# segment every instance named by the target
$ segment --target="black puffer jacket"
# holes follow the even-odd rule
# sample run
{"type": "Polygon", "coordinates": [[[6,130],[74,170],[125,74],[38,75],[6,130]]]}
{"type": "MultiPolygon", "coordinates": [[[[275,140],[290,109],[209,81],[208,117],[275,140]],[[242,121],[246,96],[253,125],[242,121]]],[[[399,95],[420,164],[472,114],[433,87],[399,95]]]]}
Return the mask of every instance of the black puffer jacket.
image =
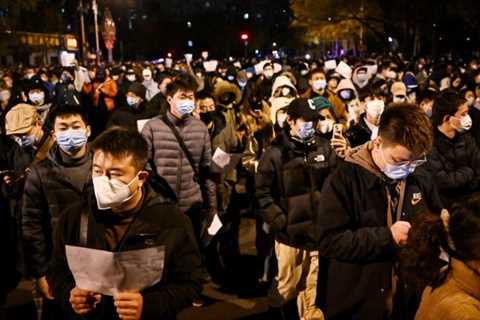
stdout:
{"type": "Polygon", "coordinates": [[[330,146],[329,141],[318,137],[306,143],[298,141],[283,132],[266,151],[259,164],[259,168],[256,177],[256,194],[262,216],[266,223],[270,224],[276,232],[276,239],[281,242],[294,247],[307,248],[315,248],[312,241],[313,235],[313,218],[319,204],[318,200],[322,186],[326,178],[330,173],[332,168],[336,165],[337,159],[330,146]]]}
{"type": "Polygon", "coordinates": [[[67,208],[81,201],[85,186],[91,181],[91,153],[78,160],[68,160],[61,156],[59,148],[55,147],[50,150],[47,158],[32,167],[31,171],[26,180],[22,204],[21,223],[27,276],[38,278],[45,275],[52,250],[52,233],[60,217],[67,208]],[[69,169],[76,171],[75,176],[69,175],[69,169]],[[84,181],[79,181],[78,176],[84,177],[84,181]]]}
{"type": "Polygon", "coordinates": [[[349,129],[346,133],[346,137],[349,142],[351,147],[356,147],[364,144],[371,140],[372,131],[371,130],[367,125],[365,121],[366,121],[365,115],[363,115],[358,123],[349,129]]]}
{"type": "Polygon", "coordinates": [[[479,191],[480,183],[480,152],[473,137],[469,134],[457,134],[452,140],[447,137],[436,128],[434,135],[434,143],[433,148],[426,165],[434,178],[434,182],[438,187],[441,198],[448,209],[455,201],[460,201],[474,192],[479,191]]]}
{"type": "MultiPolygon", "coordinates": [[[[316,220],[319,253],[322,257],[317,288],[317,304],[324,312],[327,319],[384,319],[386,298],[392,284],[392,270],[395,260],[397,248],[388,224],[388,194],[393,195],[395,186],[387,177],[383,175],[374,163],[371,156],[371,142],[353,151],[327,179],[322,190],[316,220]]],[[[428,175],[420,171],[407,178],[403,206],[400,211],[402,220],[410,221],[415,216],[429,210],[437,214],[443,209],[437,193],[428,175]]],[[[396,213],[391,211],[393,223],[396,219],[396,213]]]]}
{"type": "MultiPolygon", "coordinates": [[[[141,209],[136,215],[125,235],[118,246],[118,251],[125,251],[160,246],[165,246],[165,261],[161,282],[141,292],[143,299],[143,310],[141,319],[145,320],[170,319],[176,319],[176,314],[182,309],[190,305],[192,301],[202,291],[201,280],[202,269],[200,255],[195,240],[191,223],[186,215],[180,213],[175,205],[168,201],[146,184],[144,188],[145,194],[141,209]]],[[[111,211],[98,211],[93,189],[88,191],[84,202],[72,207],[68,214],[61,217],[54,240],[54,254],[47,273],[47,280],[58,303],[72,315],[71,319],[78,319],[73,317],[73,310],[69,302],[70,292],[75,286],[74,278],[68,266],[65,254],[65,245],[72,245],[79,246],[79,227],[82,208],[86,207],[89,213],[88,218],[87,247],[102,250],[107,250],[107,245],[105,239],[105,226],[112,223],[116,217],[111,211]]],[[[96,307],[94,311],[82,319],[103,320],[111,320],[118,319],[112,297],[102,295],[101,302],[96,307]]]]}

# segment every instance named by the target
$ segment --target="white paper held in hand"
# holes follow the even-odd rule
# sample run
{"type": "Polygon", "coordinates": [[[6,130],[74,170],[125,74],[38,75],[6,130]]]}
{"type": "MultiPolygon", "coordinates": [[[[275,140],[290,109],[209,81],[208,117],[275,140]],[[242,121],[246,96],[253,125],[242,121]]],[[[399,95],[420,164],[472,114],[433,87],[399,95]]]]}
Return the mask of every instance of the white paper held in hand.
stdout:
{"type": "Polygon", "coordinates": [[[150,119],[145,119],[141,120],[137,120],[137,128],[140,133],[142,132],[143,128],[145,125],[150,119]]]}
{"type": "Polygon", "coordinates": [[[219,167],[223,169],[226,166],[230,163],[231,159],[231,155],[225,152],[220,148],[217,148],[212,158],[213,162],[219,167]]]}
{"type": "Polygon", "coordinates": [[[165,254],[165,246],[160,246],[128,251],[112,252],[88,248],[66,245],[65,248],[68,265],[75,280],[76,287],[111,296],[119,292],[130,291],[140,291],[156,284],[161,280],[164,268],[165,254]]]}
{"type": "Polygon", "coordinates": [[[216,235],[223,225],[217,214],[216,213],[212,222],[207,231],[210,236],[212,236],[216,235]]]}

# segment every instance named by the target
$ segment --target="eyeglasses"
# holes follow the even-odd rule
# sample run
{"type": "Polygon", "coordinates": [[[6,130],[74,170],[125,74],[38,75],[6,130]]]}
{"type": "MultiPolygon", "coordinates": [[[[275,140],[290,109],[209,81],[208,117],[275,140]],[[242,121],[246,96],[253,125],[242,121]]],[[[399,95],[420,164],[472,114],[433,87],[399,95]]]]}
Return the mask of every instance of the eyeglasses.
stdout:
{"type": "Polygon", "coordinates": [[[396,164],[396,165],[401,166],[407,166],[409,165],[414,167],[418,167],[426,163],[427,161],[427,156],[425,155],[420,159],[409,161],[405,161],[397,163],[396,164]]]}

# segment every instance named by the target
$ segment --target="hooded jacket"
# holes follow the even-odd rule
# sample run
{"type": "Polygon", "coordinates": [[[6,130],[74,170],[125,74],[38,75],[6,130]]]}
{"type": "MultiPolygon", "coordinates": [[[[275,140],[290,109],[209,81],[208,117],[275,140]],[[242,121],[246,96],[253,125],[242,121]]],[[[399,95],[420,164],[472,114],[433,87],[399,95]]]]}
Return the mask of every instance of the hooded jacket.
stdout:
{"type": "MultiPolygon", "coordinates": [[[[143,298],[143,308],[141,320],[169,319],[176,319],[176,314],[182,309],[188,306],[201,291],[201,275],[202,269],[200,257],[195,241],[191,224],[187,217],[179,212],[177,208],[146,184],[144,188],[144,198],[140,209],[135,215],[126,233],[120,242],[116,251],[125,251],[160,246],[165,246],[165,259],[163,273],[160,282],[151,287],[141,291],[143,298]]],[[[67,263],[65,252],[65,245],[80,246],[79,235],[79,227],[82,210],[86,210],[88,218],[87,247],[102,250],[107,250],[107,244],[105,238],[105,232],[107,225],[115,225],[118,218],[110,211],[98,211],[93,190],[88,190],[83,201],[69,209],[69,214],[61,217],[54,240],[54,248],[53,257],[47,273],[47,280],[58,303],[73,316],[73,311],[69,302],[70,292],[75,286],[75,281],[67,263]]],[[[117,319],[112,297],[102,296],[101,302],[97,305],[94,311],[88,315],[85,319],[100,320],[110,320],[117,319]]]]}
{"type": "Polygon", "coordinates": [[[469,320],[480,319],[480,271],[468,266],[463,262],[456,259],[452,259],[451,264],[451,270],[445,282],[440,286],[436,288],[428,287],[424,291],[419,309],[416,315],[416,320],[434,320],[438,319],[447,320],[469,320]]]}
{"type": "Polygon", "coordinates": [[[364,144],[371,140],[372,131],[371,130],[366,123],[366,117],[364,113],[359,122],[352,127],[348,129],[346,133],[346,137],[350,144],[350,146],[354,148],[364,144]]]}
{"type": "Polygon", "coordinates": [[[262,217],[267,224],[271,225],[275,232],[276,239],[284,244],[298,248],[314,249],[315,245],[313,240],[314,228],[313,219],[319,204],[319,195],[325,179],[336,165],[338,161],[332,149],[328,140],[318,137],[306,142],[298,141],[283,130],[282,133],[266,151],[260,162],[256,176],[256,195],[262,217]]]}
{"type": "Polygon", "coordinates": [[[21,218],[23,243],[26,265],[27,275],[35,278],[39,278],[45,275],[52,251],[52,234],[58,221],[67,208],[76,203],[81,201],[85,186],[91,182],[91,167],[92,161],[90,152],[79,160],[62,157],[60,149],[56,145],[50,151],[46,159],[33,166],[26,180],[22,204],[21,218]],[[78,177],[85,177],[83,181],[78,177]]]}
{"type": "Polygon", "coordinates": [[[441,202],[428,175],[422,169],[405,179],[405,194],[402,208],[389,208],[389,197],[398,198],[395,191],[396,184],[385,176],[376,166],[371,155],[373,144],[368,143],[353,150],[332,174],[327,179],[322,189],[319,201],[322,205],[317,208],[316,227],[319,254],[324,258],[321,262],[317,290],[317,304],[329,319],[383,319],[386,308],[385,302],[392,285],[392,269],[397,248],[390,230],[389,222],[394,223],[398,216],[407,221],[426,210],[439,213],[442,208],[441,202]]]}

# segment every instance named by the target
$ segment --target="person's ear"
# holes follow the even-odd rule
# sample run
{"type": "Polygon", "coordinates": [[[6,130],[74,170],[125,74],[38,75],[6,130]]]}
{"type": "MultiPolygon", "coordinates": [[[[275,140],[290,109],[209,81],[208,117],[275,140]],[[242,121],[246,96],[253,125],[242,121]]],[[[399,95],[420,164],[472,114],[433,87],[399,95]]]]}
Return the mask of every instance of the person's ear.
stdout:
{"type": "Polygon", "coordinates": [[[382,143],[383,142],[381,137],[379,136],[377,136],[373,141],[373,145],[375,149],[379,149],[382,143]]]}
{"type": "Polygon", "coordinates": [[[445,123],[449,121],[451,117],[450,115],[446,115],[442,120],[443,120],[443,123],[445,123]]]}
{"type": "Polygon", "coordinates": [[[287,116],[287,122],[292,129],[293,127],[294,126],[296,121],[292,118],[290,117],[292,116],[287,116]]]}
{"type": "Polygon", "coordinates": [[[91,135],[91,128],[88,124],[86,127],[86,136],[88,139],[91,135]]]}
{"type": "Polygon", "coordinates": [[[139,184],[139,188],[143,186],[146,182],[147,181],[149,176],[149,172],[144,170],[143,170],[139,172],[138,177],[139,184]]]}

